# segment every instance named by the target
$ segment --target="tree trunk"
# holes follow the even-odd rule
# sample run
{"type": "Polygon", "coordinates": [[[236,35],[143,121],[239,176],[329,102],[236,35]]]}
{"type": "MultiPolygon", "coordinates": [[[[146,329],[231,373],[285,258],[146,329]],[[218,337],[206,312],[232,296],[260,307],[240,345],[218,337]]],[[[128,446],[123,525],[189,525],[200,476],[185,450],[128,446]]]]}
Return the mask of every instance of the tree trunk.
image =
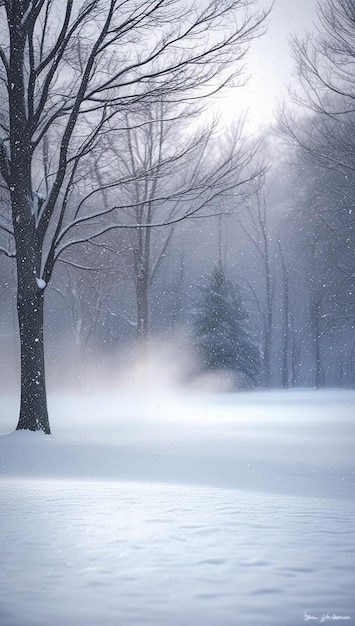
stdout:
{"type": "Polygon", "coordinates": [[[319,296],[313,296],[314,300],[312,304],[311,312],[311,326],[313,334],[314,358],[314,384],[316,389],[324,388],[324,372],[322,362],[321,339],[322,335],[321,324],[321,303],[322,299],[320,294],[319,296]]]}
{"type": "Polygon", "coordinates": [[[21,362],[21,397],[20,414],[16,430],[25,429],[33,431],[41,430],[50,435],[46,394],[43,331],[44,290],[37,287],[33,276],[34,287],[30,289],[18,287],[17,307],[20,336],[21,362]]]}
{"type": "Polygon", "coordinates": [[[267,388],[271,387],[272,383],[271,351],[272,341],[273,317],[273,302],[271,268],[270,268],[268,248],[266,243],[265,269],[266,271],[266,282],[265,286],[266,294],[266,315],[264,349],[264,383],[267,388]]]}
{"type": "MultiPolygon", "coordinates": [[[[137,317],[137,324],[136,333],[139,352],[142,359],[146,356],[146,348],[149,320],[148,322],[149,313],[148,300],[149,286],[150,264],[149,254],[150,248],[150,233],[149,229],[140,229],[138,233],[138,243],[135,254],[135,277],[137,317]]],[[[145,217],[140,216],[140,221],[145,218],[149,222],[150,216],[145,217]]]]}
{"type": "Polygon", "coordinates": [[[146,268],[142,269],[142,270],[137,278],[136,288],[137,310],[137,344],[139,359],[144,362],[147,358],[148,349],[147,348],[148,326],[148,318],[149,314],[148,309],[148,278],[146,268]]]}
{"type": "Polygon", "coordinates": [[[281,386],[285,389],[289,387],[289,382],[290,378],[289,373],[289,368],[290,356],[289,352],[290,348],[289,333],[289,316],[290,312],[289,291],[289,273],[286,267],[284,256],[282,256],[283,282],[282,286],[283,288],[283,305],[281,313],[283,319],[281,341],[282,345],[281,356],[281,386]]]}
{"type": "Polygon", "coordinates": [[[31,169],[33,152],[31,123],[29,122],[28,97],[25,86],[25,69],[28,73],[26,46],[30,46],[28,33],[24,25],[24,15],[30,4],[29,1],[9,3],[7,11],[9,22],[10,46],[10,59],[8,71],[8,84],[10,135],[10,150],[11,158],[8,179],[8,184],[11,197],[13,226],[16,248],[17,278],[17,310],[19,326],[21,358],[21,399],[20,412],[17,430],[26,429],[34,431],[41,430],[50,434],[46,397],[44,364],[43,323],[44,293],[36,279],[40,278],[42,248],[44,235],[39,235],[35,221],[35,213],[33,201],[31,169]]]}

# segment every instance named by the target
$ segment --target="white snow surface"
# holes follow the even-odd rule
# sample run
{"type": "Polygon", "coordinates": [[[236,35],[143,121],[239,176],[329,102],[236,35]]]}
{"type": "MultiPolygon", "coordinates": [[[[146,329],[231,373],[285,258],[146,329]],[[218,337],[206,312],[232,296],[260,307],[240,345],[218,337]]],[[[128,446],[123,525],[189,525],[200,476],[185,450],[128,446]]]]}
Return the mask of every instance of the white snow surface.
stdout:
{"type": "Polygon", "coordinates": [[[45,289],[46,285],[46,281],[41,278],[36,277],[36,282],[39,289],[45,289]]]}
{"type": "Polygon", "coordinates": [[[9,394],[0,397],[0,457],[0,626],[227,626],[259,624],[265,626],[355,621],[354,569],[355,565],[354,485],[355,481],[355,391],[291,391],[210,395],[138,394],[60,394],[50,396],[52,436],[27,431],[10,432],[16,425],[16,400],[9,394]]]}

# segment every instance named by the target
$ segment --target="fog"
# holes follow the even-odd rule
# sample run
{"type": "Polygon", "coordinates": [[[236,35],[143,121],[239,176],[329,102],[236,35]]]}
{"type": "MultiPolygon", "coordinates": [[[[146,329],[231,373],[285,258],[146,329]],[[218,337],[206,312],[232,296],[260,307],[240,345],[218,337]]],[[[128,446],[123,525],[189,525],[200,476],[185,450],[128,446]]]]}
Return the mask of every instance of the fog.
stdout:
{"type": "MultiPolygon", "coordinates": [[[[42,443],[44,455],[26,445],[26,453],[20,464],[23,472],[30,475],[55,475],[59,470],[77,477],[99,477],[112,480],[128,477],[136,480],[177,482],[270,491],[300,495],[320,495],[330,497],[344,497],[351,489],[355,428],[354,421],[355,391],[330,389],[315,391],[310,389],[242,391],[226,390],[225,372],[190,379],[191,363],[185,354],[183,359],[181,337],[179,346],[156,341],[154,345],[155,359],[136,360],[133,364],[117,370],[96,366],[82,379],[67,388],[57,383],[50,391],[48,401],[52,432],[56,445],[42,443]]],[[[0,399],[0,429],[2,433],[10,432],[17,426],[18,398],[14,390],[3,390],[0,399]]],[[[14,439],[2,455],[4,465],[10,473],[19,471],[17,454],[11,455],[18,439],[14,439]]]]}

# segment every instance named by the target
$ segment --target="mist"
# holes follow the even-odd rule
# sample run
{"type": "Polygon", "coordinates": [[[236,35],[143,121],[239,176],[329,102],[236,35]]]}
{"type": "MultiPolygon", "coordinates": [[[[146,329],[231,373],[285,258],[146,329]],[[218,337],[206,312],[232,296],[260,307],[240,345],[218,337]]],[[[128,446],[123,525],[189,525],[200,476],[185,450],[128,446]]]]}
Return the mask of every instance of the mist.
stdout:
{"type": "MultiPolygon", "coordinates": [[[[162,337],[150,343],[150,357],[126,352],[121,363],[110,360],[104,364],[97,355],[94,364],[68,385],[53,375],[48,398],[52,429],[56,445],[42,443],[44,455],[34,448],[35,458],[25,444],[26,454],[21,461],[22,471],[29,476],[56,476],[59,470],[79,478],[100,477],[107,480],[121,480],[126,476],[136,480],[195,484],[303,495],[341,498],[348,494],[352,481],[348,473],[353,464],[355,391],[351,390],[328,389],[260,390],[235,391],[226,371],[197,376],[198,361],[181,333],[174,341],[162,337]]],[[[2,432],[11,432],[16,426],[18,407],[16,389],[2,390],[0,405],[2,432]]],[[[18,472],[18,459],[13,449],[14,439],[6,452],[2,449],[2,459],[7,472],[18,472]]]]}

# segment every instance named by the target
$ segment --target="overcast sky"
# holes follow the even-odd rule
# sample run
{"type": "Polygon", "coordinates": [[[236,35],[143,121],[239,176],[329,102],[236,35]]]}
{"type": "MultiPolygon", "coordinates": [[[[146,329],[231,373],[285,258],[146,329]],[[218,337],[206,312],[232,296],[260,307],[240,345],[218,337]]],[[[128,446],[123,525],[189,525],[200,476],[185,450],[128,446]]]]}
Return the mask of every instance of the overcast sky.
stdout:
{"type": "MultiPolygon", "coordinates": [[[[289,41],[293,34],[301,35],[315,29],[317,0],[275,0],[274,7],[269,19],[269,25],[265,35],[252,43],[246,61],[247,73],[250,77],[247,86],[233,91],[231,96],[224,102],[223,109],[229,118],[235,117],[239,109],[249,109],[248,125],[254,129],[261,125],[270,123],[273,117],[273,113],[278,104],[288,97],[288,87],[293,79],[294,64],[291,56],[289,41]]],[[[256,6],[262,9],[271,3],[267,0],[256,0],[256,6]]]]}

